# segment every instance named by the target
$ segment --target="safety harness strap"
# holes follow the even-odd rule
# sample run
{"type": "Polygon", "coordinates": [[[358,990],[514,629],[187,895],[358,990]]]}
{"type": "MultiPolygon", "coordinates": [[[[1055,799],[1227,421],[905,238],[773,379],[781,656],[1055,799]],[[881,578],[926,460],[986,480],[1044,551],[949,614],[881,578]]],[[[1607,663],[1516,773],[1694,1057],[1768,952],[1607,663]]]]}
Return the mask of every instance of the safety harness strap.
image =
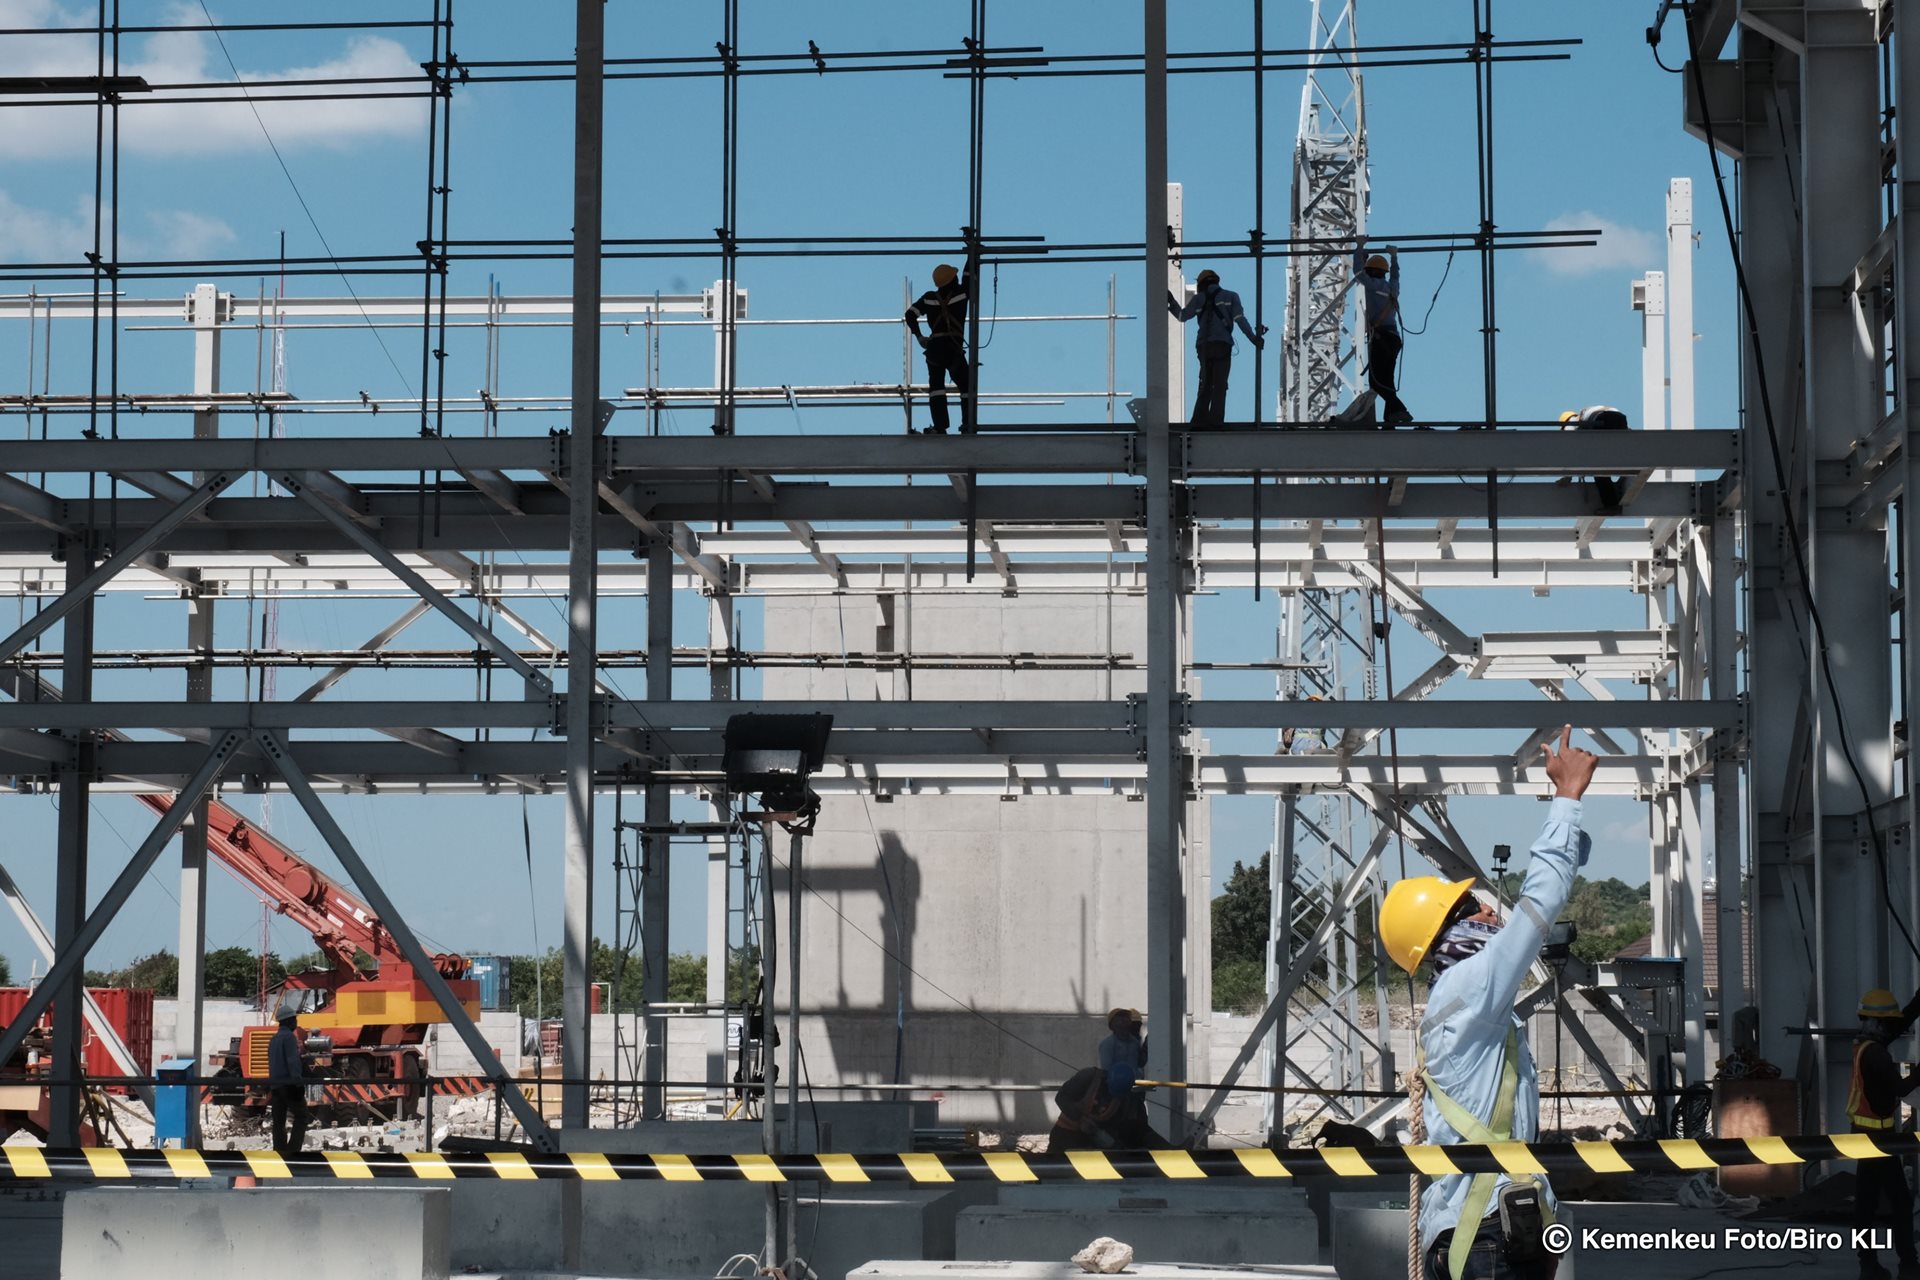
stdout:
{"type": "MultiPolygon", "coordinates": [[[[1516,1029],[1509,1027],[1502,1055],[1501,1073],[1490,1124],[1484,1124],[1438,1085],[1422,1060],[1419,1071],[1429,1094],[1443,1118],[1464,1142],[1488,1144],[1511,1141],[1518,1082],[1518,1046],[1516,1029]]],[[[1474,1174],[1460,1215],[1455,1224],[1448,1255],[1448,1268],[1451,1280],[1460,1280],[1481,1222],[1485,1219],[1499,1175],[1492,1173],[1474,1174]]],[[[1551,1221],[1550,1211],[1544,1214],[1551,1221]]]]}

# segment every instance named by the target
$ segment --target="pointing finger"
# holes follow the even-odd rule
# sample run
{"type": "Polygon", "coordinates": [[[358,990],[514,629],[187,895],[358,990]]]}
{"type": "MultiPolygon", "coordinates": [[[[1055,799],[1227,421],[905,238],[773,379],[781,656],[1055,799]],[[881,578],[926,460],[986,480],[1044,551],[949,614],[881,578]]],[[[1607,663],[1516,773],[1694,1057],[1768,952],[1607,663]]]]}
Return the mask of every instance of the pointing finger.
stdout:
{"type": "Polygon", "coordinates": [[[1566,753],[1570,748],[1571,723],[1563,725],[1559,748],[1562,754],[1566,753]]]}

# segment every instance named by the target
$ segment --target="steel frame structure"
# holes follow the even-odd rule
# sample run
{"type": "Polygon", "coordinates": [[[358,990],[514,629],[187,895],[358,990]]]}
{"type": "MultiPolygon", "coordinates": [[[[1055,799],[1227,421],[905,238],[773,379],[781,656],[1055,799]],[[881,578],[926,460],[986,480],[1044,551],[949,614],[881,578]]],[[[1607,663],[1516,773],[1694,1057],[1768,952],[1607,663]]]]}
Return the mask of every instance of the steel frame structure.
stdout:
{"type": "MultiPolygon", "coordinates": [[[[1436,802],[1449,794],[1538,794],[1534,745],[1562,722],[1615,733],[1595,790],[1649,799],[1709,779],[1730,813],[1750,728],[1737,673],[1735,528],[1750,503],[1751,429],[1563,437],[1485,415],[1484,430],[1405,435],[1384,460],[1375,435],[1312,421],[1189,432],[1169,412],[1167,85],[1170,74],[1294,70],[1324,51],[1251,49],[1252,67],[1168,53],[1164,0],[1147,2],[1142,55],[1115,63],[985,44],[985,0],[975,0],[969,47],[899,57],[911,69],[970,78],[977,117],[990,82],[1008,75],[1119,74],[1142,79],[1144,174],[1140,239],[1123,245],[1049,242],[981,230],[977,119],[968,229],[960,240],[898,237],[839,247],[743,236],[730,198],[720,239],[610,240],[601,221],[605,81],[666,73],[736,82],[801,57],[742,55],[735,5],[721,54],[673,70],[607,58],[598,0],[580,0],[576,56],[556,66],[454,59],[452,19],[433,6],[433,57],[416,83],[345,90],[422,95],[431,105],[428,184],[444,187],[446,132],[463,84],[535,74],[574,83],[573,240],[450,240],[442,191],[418,253],[289,262],[289,275],[418,276],[422,292],[363,319],[420,329],[423,381],[403,407],[421,433],[241,438],[220,431],[222,415],[308,408],[285,393],[220,391],[219,329],[249,315],[247,300],[197,288],[190,313],[121,296],[130,281],[205,279],[205,264],[123,262],[106,242],[91,264],[0,264],[0,279],[34,280],[36,293],[0,302],[0,319],[84,314],[103,354],[145,323],[179,316],[209,343],[194,394],[183,399],[124,393],[112,358],[80,395],[33,388],[0,404],[43,433],[8,445],[0,485],[0,592],[19,599],[23,622],[0,643],[0,773],[19,789],[60,794],[52,1002],[67,1010],[87,948],[113,913],[87,915],[87,795],[109,790],[291,789],[372,902],[393,909],[326,812],[320,793],[408,790],[565,796],[564,1127],[588,1122],[587,946],[597,797],[613,787],[634,790],[656,832],[674,790],[708,795],[721,777],[721,731],[731,713],[784,708],[737,697],[734,601],[799,592],[1119,593],[1147,599],[1146,652],[1098,657],[1145,665],[1146,693],[1114,702],[863,702],[809,706],[836,716],[822,792],[1106,794],[1145,804],[1153,1076],[1186,1080],[1192,909],[1184,814],[1194,798],[1241,793],[1347,796],[1447,871],[1479,870],[1436,802]],[[991,422],[983,435],[934,440],[858,434],[740,434],[731,338],[742,317],[737,260],[773,254],[952,251],[994,264],[1143,263],[1144,390],[1133,425],[991,422]],[[1435,646],[1440,659],[1380,701],[1231,700],[1192,696],[1184,602],[1197,591],[1366,592],[1435,646]],[[565,313],[572,344],[566,432],[514,435],[490,382],[483,435],[450,435],[446,415],[474,407],[444,393],[447,330],[514,315],[516,299],[450,297],[447,264],[509,252],[571,261],[571,295],[530,301],[565,313]],[[600,292],[609,257],[718,257],[719,371],[712,436],[633,432],[618,409],[673,394],[653,381],[621,398],[599,366],[599,329],[630,308],[651,318],[694,299],[617,299],[600,292]],[[211,611],[247,597],[390,600],[397,617],[351,654],[254,653],[324,666],[323,676],[293,701],[213,697],[214,652],[211,611]],[[1673,589],[1682,571],[1689,618],[1621,636],[1468,633],[1426,597],[1440,587],[1673,589]],[[134,702],[94,697],[93,674],[133,655],[93,643],[93,604],[107,591],[142,595],[153,612],[187,606],[185,697],[134,702]],[[338,689],[429,611],[466,633],[476,697],[390,699],[338,689]],[[674,698],[671,598],[682,590],[706,595],[713,625],[708,649],[709,699],[674,698]],[[633,699],[608,675],[598,605],[627,598],[646,600],[645,691],[633,699]],[[1207,730],[1288,728],[1336,735],[1338,750],[1290,756],[1213,751],[1207,730]],[[1368,753],[1383,731],[1506,730],[1513,745],[1441,755],[1368,753]],[[1527,681],[1540,699],[1431,697],[1458,678],[1527,681]],[[1605,512],[1567,473],[1630,476],[1621,512],[1605,512]],[[1606,683],[1667,679],[1680,664],[1672,698],[1642,702],[1606,683]],[[119,425],[134,410],[189,420],[135,437],[119,425]],[[551,635],[524,605],[537,597],[563,606],[551,635]],[[78,278],[91,292],[50,298],[39,286],[78,278]],[[245,496],[236,482],[252,474],[272,484],[245,496]],[[1456,480],[1499,478],[1493,497],[1456,480]]],[[[1582,243],[1582,233],[1495,232],[1488,216],[1477,233],[1395,236],[1406,252],[1582,243]]],[[[1565,56],[1551,47],[1493,42],[1476,4],[1473,42],[1432,48],[1426,61],[1492,63],[1565,56]]],[[[635,881],[650,974],[665,978],[664,856],[635,881]]],[[[1181,253],[1264,261],[1326,251],[1256,231],[1248,242],[1181,242],[1181,253]]],[[[87,103],[105,116],[136,107],[106,71],[87,103]]],[[[141,845],[148,865],[192,811],[183,803],[141,845]]],[[[311,403],[344,423],[377,407],[338,394],[311,403]]],[[[78,1097],[55,1096],[55,1142],[70,1144],[78,1097]]],[[[1378,836],[1336,890],[1350,902],[1379,852],[1378,836]]],[[[288,299],[281,315],[339,316],[339,301],[288,299]]],[[[1724,873],[1741,865],[1737,823],[1715,848],[1724,873]]],[[[1300,947],[1287,971],[1296,985],[1329,939],[1300,947]]],[[[477,1034],[455,1005],[448,1017],[479,1055],[477,1034]]],[[[1348,26],[1347,67],[1372,64],[1348,26]]],[[[75,1050],[78,1020],[60,1017],[56,1039],[75,1050]]],[[[192,100],[199,89],[148,85],[161,98],[192,100]]],[[[849,56],[823,73],[871,69],[849,56]]]]}

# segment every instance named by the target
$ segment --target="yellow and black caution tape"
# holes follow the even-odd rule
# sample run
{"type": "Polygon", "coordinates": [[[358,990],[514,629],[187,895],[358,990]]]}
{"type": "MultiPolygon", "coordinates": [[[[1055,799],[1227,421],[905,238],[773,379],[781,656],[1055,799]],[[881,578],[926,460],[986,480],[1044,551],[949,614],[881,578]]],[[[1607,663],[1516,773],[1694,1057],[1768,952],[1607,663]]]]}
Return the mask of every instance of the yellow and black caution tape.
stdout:
{"type": "Polygon", "coordinates": [[[164,1182],[242,1176],[272,1180],[440,1180],[457,1179],[706,1182],[909,1182],[923,1184],[981,1181],[1005,1183],[1394,1176],[1502,1172],[1512,1175],[1562,1172],[1672,1174],[1726,1166],[1898,1157],[1920,1151],[1920,1139],[1909,1132],[1725,1139],[1264,1149],[1075,1152],[1051,1156],[1013,1152],[779,1155],[743,1154],[538,1154],[519,1151],[407,1153],[229,1151],[0,1147],[0,1184],[47,1180],[164,1182]]]}

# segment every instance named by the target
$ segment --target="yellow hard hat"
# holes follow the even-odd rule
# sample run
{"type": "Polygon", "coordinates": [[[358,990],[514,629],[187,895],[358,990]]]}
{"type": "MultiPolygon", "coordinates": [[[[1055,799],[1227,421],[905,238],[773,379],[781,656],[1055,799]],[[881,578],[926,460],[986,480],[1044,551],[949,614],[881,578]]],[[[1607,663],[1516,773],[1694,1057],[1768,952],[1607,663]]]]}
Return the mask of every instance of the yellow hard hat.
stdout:
{"type": "Polygon", "coordinates": [[[1563,426],[1579,417],[1578,411],[1564,411],[1559,416],[1559,421],[1563,426]]]}
{"type": "Polygon", "coordinates": [[[1417,969],[1456,906],[1468,893],[1473,883],[1470,879],[1450,882],[1432,875],[1401,879],[1388,890],[1379,912],[1378,931],[1381,942],[1392,959],[1409,974],[1417,969]]]}
{"type": "Polygon", "coordinates": [[[933,269],[932,278],[936,286],[943,287],[953,282],[957,277],[958,273],[955,267],[949,264],[943,263],[938,265],[933,269]]]}
{"type": "Polygon", "coordinates": [[[1857,1015],[1862,1018],[1900,1018],[1902,1011],[1901,1006],[1891,991],[1883,988],[1876,988],[1866,992],[1861,998],[1857,1015]]]}
{"type": "Polygon", "coordinates": [[[1389,260],[1385,255],[1373,254],[1367,259],[1366,268],[1371,271],[1386,271],[1389,267],[1389,260]]]}

